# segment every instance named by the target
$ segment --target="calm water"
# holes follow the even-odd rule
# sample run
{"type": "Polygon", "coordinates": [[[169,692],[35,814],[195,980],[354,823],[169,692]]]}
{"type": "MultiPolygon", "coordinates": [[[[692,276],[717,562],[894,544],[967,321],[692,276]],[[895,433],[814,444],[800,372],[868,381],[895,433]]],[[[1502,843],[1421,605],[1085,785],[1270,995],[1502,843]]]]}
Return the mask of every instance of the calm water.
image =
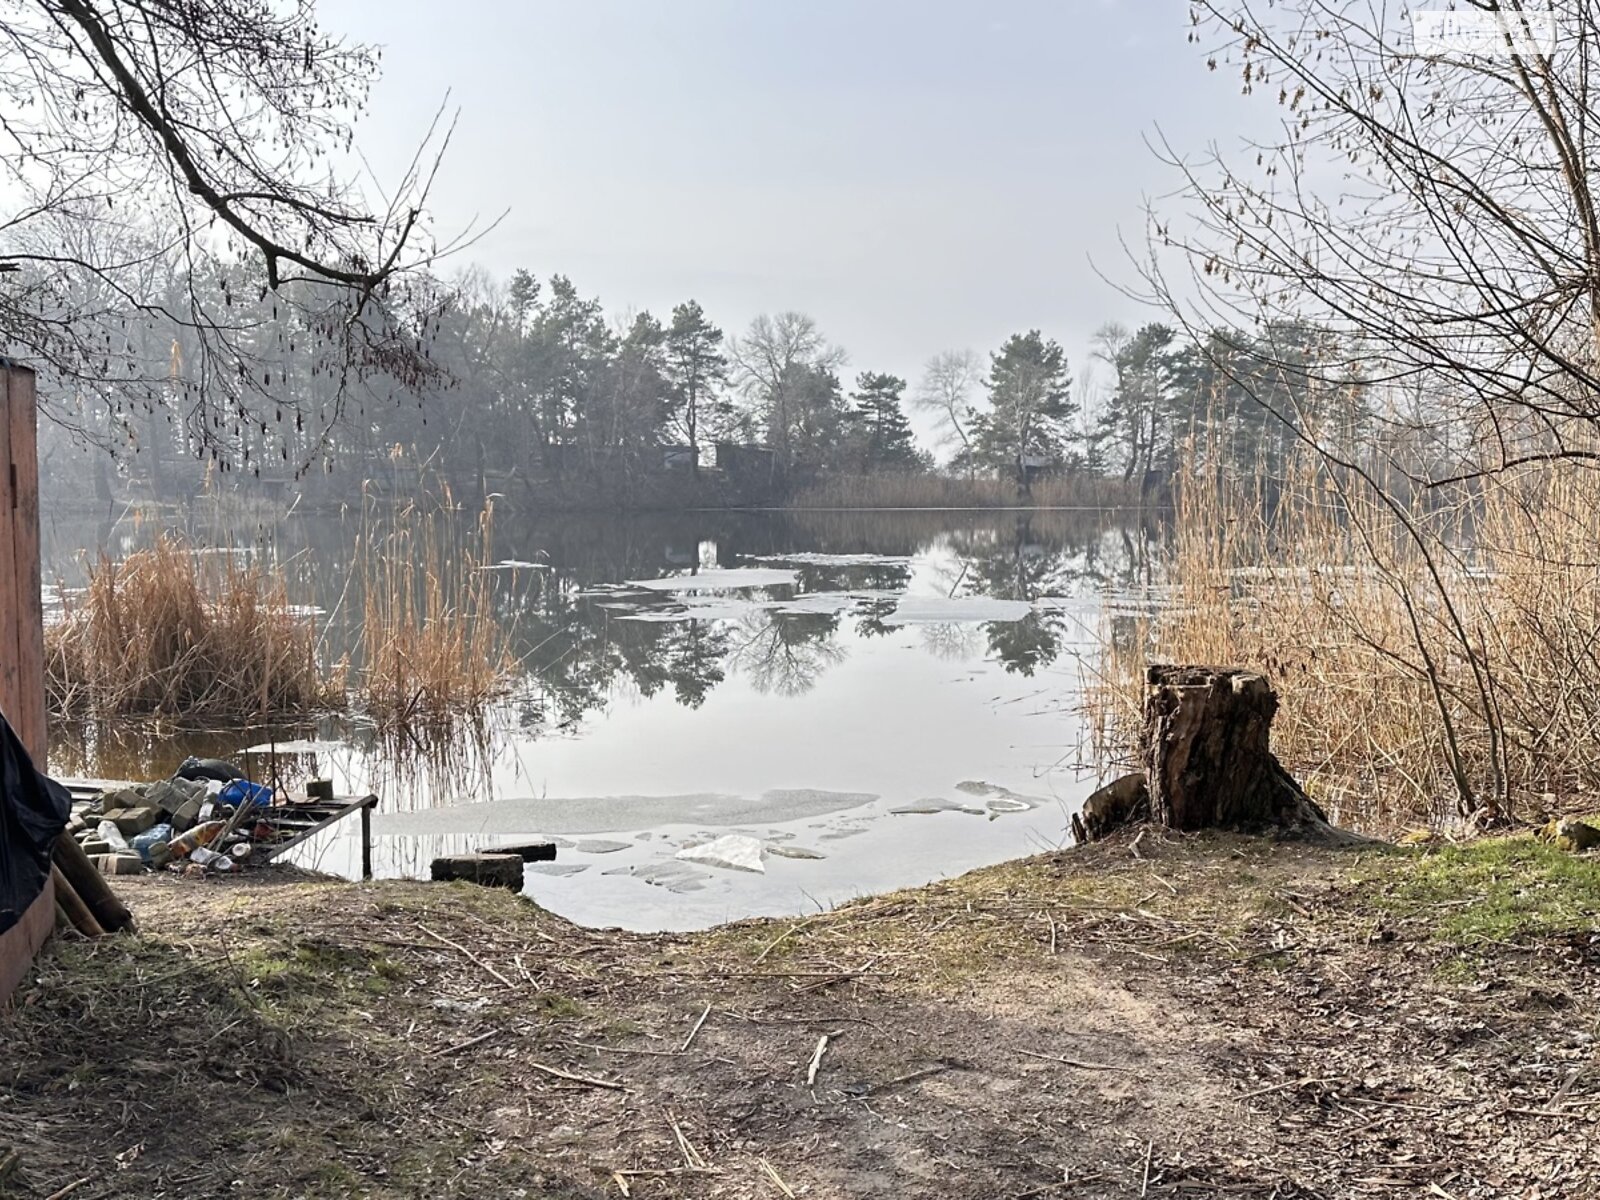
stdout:
{"type": "MultiPolygon", "coordinates": [[[[552,909],[590,923],[683,928],[749,915],[794,913],[1063,844],[1067,815],[1094,783],[1076,767],[1089,756],[1078,700],[1108,627],[1104,598],[1138,593],[1146,583],[1150,535],[1110,516],[1074,512],[883,512],[659,515],[496,523],[495,605],[527,669],[517,693],[483,729],[458,731],[439,746],[390,745],[352,724],[202,733],[58,734],[51,764],[58,774],[158,778],[190,751],[244,758],[252,776],[293,782],[313,772],[333,776],[342,790],[380,793],[374,865],[382,875],[425,875],[431,857],[530,835],[555,836],[563,847],[555,866],[531,874],[530,892],[552,909]],[[761,874],[679,859],[683,849],[732,832],[767,847],[761,874]]],[[[356,517],[228,521],[194,516],[188,530],[198,543],[283,564],[299,599],[315,607],[334,655],[354,645],[348,575],[360,522],[356,517]]],[[[47,521],[47,571],[69,588],[81,582],[85,553],[125,554],[152,536],[150,523],[47,521]]],[[[305,863],[349,875],[360,863],[353,831],[335,831],[308,848],[305,863]]]]}

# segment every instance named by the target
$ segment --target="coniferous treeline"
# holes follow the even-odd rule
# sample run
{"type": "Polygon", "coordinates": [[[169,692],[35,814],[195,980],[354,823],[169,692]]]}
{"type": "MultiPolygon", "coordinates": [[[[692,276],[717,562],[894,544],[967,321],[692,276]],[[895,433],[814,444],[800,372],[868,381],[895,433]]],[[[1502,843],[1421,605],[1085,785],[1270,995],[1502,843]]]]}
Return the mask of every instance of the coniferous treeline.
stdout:
{"type": "MultiPolygon", "coordinates": [[[[1004,482],[1025,499],[1041,474],[1104,477],[1135,495],[1164,487],[1187,444],[1241,472],[1272,475],[1303,436],[1356,453],[1374,434],[1369,388],[1326,382],[1344,352],[1317,328],[1282,325],[1253,336],[1222,330],[1197,343],[1160,324],[1103,327],[1092,343],[1094,386],[1083,396],[1060,343],[1036,329],[1014,335],[987,356],[951,351],[929,359],[915,385],[889,371],[849,369],[848,355],[805,313],[762,314],[732,334],[691,298],[662,316],[642,311],[618,318],[561,274],[545,280],[519,270],[503,285],[474,269],[452,283],[432,282],[423,346],[433,370],[422,382],[392,379],[377,356],[354,378],[311,351],[303,315],[239,266],[210,283],[248,350],[236,364],[270,400],[251,414],[205,411],[206,374],[219,368],[184,321],[146,312],[127,314],[107,356],[111,376],[124,359],[129,384],[48,399],[77,442],[113,451],[94,465],[98,489],[177,500],[233,472],[266,479],[313,500],[342,501],[363,486],[407,495],[426,477],[444,479],[463,500],[492,493],[575,504],[669,506],[721,499],[777,501],[831,477],[940,471],[1004,482]],[[907,414],[914,407],[934,433],[933,446],[920,445],[907,414]]],[[[47,462],[73,460],[63,434],[46,446],[47,462]]],[[[367,319],[378,324],[407,320],[379,304],[367,319]]],[[[185,278],[175,294],[202,288],[185,278]]]]}

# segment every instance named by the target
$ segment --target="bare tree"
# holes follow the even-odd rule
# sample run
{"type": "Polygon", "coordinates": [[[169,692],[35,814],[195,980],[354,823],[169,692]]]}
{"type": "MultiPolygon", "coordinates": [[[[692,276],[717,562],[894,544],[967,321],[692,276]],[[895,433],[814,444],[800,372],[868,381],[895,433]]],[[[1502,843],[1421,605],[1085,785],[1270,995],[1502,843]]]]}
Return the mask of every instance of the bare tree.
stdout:
{"type": "Polygon", "coordinates": [[[939,429],[941,447],[957,447],[957,455],[972,468],[972,443],[970,431],[974,416],[973,397],[982,379],[984,369],[978,356],[969,349],[940,352],[927,362],[912,401],[916,408],[933,416],[939,429]]]}
{"type": "MultiPolygon", "coordinates": [[[[1461,812],[1502,817],[1509,809],[1506,691],[1490,650],[1486,612],[1474,613],[1461,546],[1431,535],[1423,519],[1385,485],[1385,473],[1319,438],[1299,399],[1369,385],[1462,430],[1460,457],[1415,481],[1435,490],[1557,460],[1600,461],[1600,206],[1591,138],[1600,118],[1594,81],[1600,62],[1600,8],[1579,0],[1561,0],[1541,10],[1509,0],[1474,0],[1455,9],[1454,26],[1476,22],[1487,37],[1474,45],[1423,41],[1404,13],[1368,0],[1192,0],[1193,40],[1208,45],[1210,68],[1236,72],[1245,93],[1278,105],[1278,132],[1231,155],[1215,151],[1197,161],[1167,151],[1188,182],[1192,221],[1156,214],[1146,280],[1192,333],[1251,327],[1249,370],[1213,358],[1232,384],[1249,393],[1321,458],[1346,515],[1362,511],[1352,496],[1374,494],[1421,559],[1421,579],[1403,578],[1361,518],[1348,517],[1401,603],[1413,633],[1415,669],[1433,695],[1461,812]],[[1480,728],[1487,748],[1472,771],[1463,747],[1462,720],[1480,728]],[[1297,360],[1291,343],[1307,328],[1319,331],[1319,354],[1297,360]],[[1297,379],[1276,398],[1259,381],[1276,371],[1297,379]],[[1168,278],[1169,250],[1178,250],[1185,279],[1168,278]]],[[[1542,741],[1541,713],[1527,712],[1513,735],[1529,746],[1542,741]]]]}
{"type": "Polygon", "coordinates": [[[1196,161],[1168,151],[1196,203],[1192,225],[1157,215],[1149,280],[1194,329],[1299,321],[1323,329],[1343,351],[1316,365],[1322,384],[1420,387],[1439,399],[1471,430],[1472,459],[1431,484],[1534,460],[1600,457],[1600,208],[1591,138],[1600,121],[1595,79],[1600,63],[1600,8],[1566,0],[1541,14],[1511,0],[1475,0],[1460,11],[1493,31],[1493,43],[1474,50],[1420,44],[1405,15],[1370,0],[1293,0],[1272,4],[1193,0],[1194,41],[1209,42],[1210,68],[1236,71],[1244,91],[1279,107],[1279,133],[1232,156],[1216,151],[1196,161]],[[1163,250],[1181,249],[1187,281],[1168,280],[1163,250]]]}
{"type": "Polygon", "coordinates": [[[768,439],[780,466],[787,469],[793,460],[792,443],[799,398],[796,394],[810,372],[833,371],[846,362],[845,351],[830,344],[810,316],[788,310],[773,316],[762,314],[753,319],[745,334],[729,343],[735,378],[750,405],[766,426],[768,439]]]}
{"type": "Polygon", "coordinates": [[[379,52],[321,29],[312,0],[0,0],[0,164],[9,203],[0,226],[0,332],[6,352],[41,364],[48,385],[99,401],[124,420],[129,406],[179,402],[191,439],[217,453],[225,430],[257,421],[257,409],[292,402],[258,366],[264,326],[272,324],[303,353],[315,348],[339,400],[358,382],[378,376],[406,387],[434,374],[423,352],[438,292],[414,296],[407,281],[440,251],[426,235],[425,198],[443,140],[431,136],[387,200],[374,208],[351,186],[353,131],[378,70],[379,52]],[[183,328],[198,341],[181,378],[172,379],[166,352],[144,360],[119,342],[129,320],[183,328]],[[181,288],[152,292],[151,274],[181,278],[181,288]]]}

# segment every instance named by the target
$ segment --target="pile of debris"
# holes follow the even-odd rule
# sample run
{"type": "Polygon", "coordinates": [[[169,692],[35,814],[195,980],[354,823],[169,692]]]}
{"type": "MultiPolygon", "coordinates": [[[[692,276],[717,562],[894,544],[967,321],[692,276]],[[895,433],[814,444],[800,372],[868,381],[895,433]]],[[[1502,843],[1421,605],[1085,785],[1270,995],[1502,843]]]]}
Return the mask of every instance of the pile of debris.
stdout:
{"type": "Polygon", "coordinates": [[[68,828],[92,863],[105,875],[124,875],[162,869],[193,875],[232,871],[269,860],[290,841],[299,841],[306,824],[304,807],[264,785],[247,780],[238,768],[222,760],[187,758],[170,779],[106,788],[94,797],[74,801],[68,828]]]}

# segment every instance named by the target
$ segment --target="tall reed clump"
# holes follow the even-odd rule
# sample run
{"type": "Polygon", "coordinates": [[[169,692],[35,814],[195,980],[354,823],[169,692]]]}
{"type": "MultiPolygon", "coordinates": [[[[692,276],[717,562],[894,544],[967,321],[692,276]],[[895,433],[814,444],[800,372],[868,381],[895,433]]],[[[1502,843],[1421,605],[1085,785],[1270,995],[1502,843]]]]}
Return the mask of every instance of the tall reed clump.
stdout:
{"type": "Polygon", "coordinates": [[[1280,486],[1244,485],[1197,466],[1193,454],[1180,483],[1166,570],[1170,591],[1157,611],[1111,642],[1106,673],[1088,696],[1104,752],[1130,750],[1138,730],[1144,665],[1150,660],[1249,665],[1267,671],[1282,699],[1272,736],[1279,755],[1338,820],[1380,830],[1422,820],[1434,825],[1538,816],[1547,805],[1579,807],[1600,784],[1600,472],[1574,465],[1542,466],[1446,498],[1424,490],[1408,501],[1388,501],[1354,473],[1335,472],[1311,457],[1291,467],[1280,486]]]}
{"type": "Polygon", "coordinates": [[[921,472],[885,472],[868,475],[834,475],[797,492],[788,503],[792,509],[1054,507],[1115,507],[1137,505],[1140,501],[1138,484],[1086,473],[1043,476],[1033,482],[1028,495],[1020,495],[1015,479],[990,476],[973,477],[921,472]]]}
{"type": "Polygon", "coordinates": [[[448,728],[462,719],[481,718],[491,704],[509,691],[515,665],[509,631],[495,611],[491,548],[493,529],[492,505],[479,516],[474,538],[462,537],[445,515],[409,505],[393,513],[366,519],[357,554],[362,611],[357,699],[380,729],[448,728]]]}
{"type": "Polygon", "coordinates": [[[62,594],[62,616],[46,628],[46,685],[51,708],[57,715],[90,718],[156,716],[187,722],[232,722],[313,711],[337,705],[343,690],[318,667],[314,622],[289,604],[282,576],[231,554],[200,554],[180,538],[165,536],[117,563],[103,556],[91,569],[86,591],[62,594]]]}

